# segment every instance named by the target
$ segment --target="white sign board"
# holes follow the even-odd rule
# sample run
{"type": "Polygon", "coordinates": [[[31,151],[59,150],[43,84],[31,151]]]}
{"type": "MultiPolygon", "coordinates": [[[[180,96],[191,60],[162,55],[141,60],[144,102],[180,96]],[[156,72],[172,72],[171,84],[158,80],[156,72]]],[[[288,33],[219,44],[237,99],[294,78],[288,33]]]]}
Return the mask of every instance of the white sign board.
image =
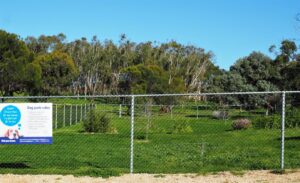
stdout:
{"type": "Polygon", "coordinates": [[[52,144],[52,103],[2,103],[0,106],[0,144],[52,144]]]}

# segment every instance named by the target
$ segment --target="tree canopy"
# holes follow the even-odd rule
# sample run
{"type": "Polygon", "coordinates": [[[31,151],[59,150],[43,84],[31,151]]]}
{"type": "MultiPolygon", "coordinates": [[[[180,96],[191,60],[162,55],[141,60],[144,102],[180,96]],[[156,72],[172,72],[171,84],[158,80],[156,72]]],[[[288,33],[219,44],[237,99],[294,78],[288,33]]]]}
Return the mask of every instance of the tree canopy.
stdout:
{"type": "Polygon", "coordinates": [[[33,64],[36,64],[37,67],[40,67],[41,73],[41,93],[44,95],[57,95],[61,94],[66,91],[64,90],[69,87],[70,87],[70,83],[76,78],[77,73],[77,69],[72,59],[68,54],[60,52],[61,51],[54,51],[54,52],[47,54],[40,55],[34,60],[33,64]]]}
{"type": "MultiPolygon", "coordinates": [[[[34,37],[30,36],[24,39],[15,34],[0,30],[0,96],[11,96],[17,93],[22,93],[26,95],[50,95],[73,94],[84,95],[107,94],[121,94],[154,93],[213,92],[260,91],[287,90],[300,90],[300,57],[297,44],[291,40],[283,40],[279,46],[272,45],[269,50],[275,55],[273,59],[260,52],[253,52],[246,56],[239,59],[231,66],[229,71],[222,70],[213,63],[214,54],[202,48],[191,45],[183,45],[175,41],[158,44],[151,42],[136,43],[129,40],[125,35],[121,35],[119,42],[115,43],[110,40],[101,41],[95,36],[90,40],[83,38],[68,42],[64,34],[34,37]]],[[[253,103],[253,105],[262,105],[268,102],[257,98],[229,98],[223,102],[240,103],[253,103]]]]}
{"type": "Polygon", "coordinates": [[[23,76],[28,76],[26,69],[29,68],[28,65],[33,60],[33,56],[30,52],[26,45],[17,35],[8,33],[0,29],[0,94],[6,96],[11,96],[15,92],[24,92],[26,87],[26,83],[31,85],[31,78],[25,77],[23,76]]]}

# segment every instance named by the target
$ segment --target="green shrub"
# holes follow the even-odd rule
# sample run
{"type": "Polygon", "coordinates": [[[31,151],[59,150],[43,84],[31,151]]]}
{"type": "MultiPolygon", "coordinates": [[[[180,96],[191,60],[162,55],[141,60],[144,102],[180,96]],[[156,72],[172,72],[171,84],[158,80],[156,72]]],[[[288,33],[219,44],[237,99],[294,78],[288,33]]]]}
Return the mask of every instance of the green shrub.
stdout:
{"type": "Polygon", "coordinates": [[[261,129],[276,129],[281,127],[281,117],[278,115],[274,115],[270,116],[264,116],[256,117],[253,121],[252,119],[252,124],[254,128],[261,129]]]}
{"type": "MultiPolygon", "coordinates": [[[[275,115],[271,116],[266,116],[256,117],[253,121],[253,127],[259,129],[277,129],[281,128],[281,116],[279,115],[275,115]]],[[[285,127],[288,128],[295,128],[300,127],[300,112],[297,110],[292,110],[294,111],[289,111],[286,113],[285,122],[285,127]]]]}
{"type": "Polygon", "coordinates": [[[252,125],[251,121],[247,119],[239,119],[235,120],[232,124],[232,128],[235,130],[238,130],[247,129],[251,127],[252,125]]]}
{"type": "Polygon", "coordinates": [[[104,133],[115,132],[115,129],[111,127],[110,119],[104,114],[93,109],[94,110],[90,110],[86,118],[83,123],[85,133],[86,132],[104,133]]]}
{"type": "Polygon", "coordinates": [[[300,127],[300,117],[293,117],[289,116],[286,118],[285,127],[288,128],[296,128],[300,127]]]}
{"type": "Polygon", "coordinates": [[[286,128],[295,128],[300,127],[300,110],[296,108],[291,108],[293,109],[288,110],[286,114],[285,125],[286,128]]]}
{"type": "Polygon", "coordinates": [[[135,134],[135,139],[140,140],[146,140],[146,135],[144,134],[137,134],[136,136],[135,134]]]}
{"type": "Polygon", "coordinates": [[[173,126],[171,133],[192,133],[193,131],[190,125],[186,122],[178,122],[176,121],[173,126]]]}

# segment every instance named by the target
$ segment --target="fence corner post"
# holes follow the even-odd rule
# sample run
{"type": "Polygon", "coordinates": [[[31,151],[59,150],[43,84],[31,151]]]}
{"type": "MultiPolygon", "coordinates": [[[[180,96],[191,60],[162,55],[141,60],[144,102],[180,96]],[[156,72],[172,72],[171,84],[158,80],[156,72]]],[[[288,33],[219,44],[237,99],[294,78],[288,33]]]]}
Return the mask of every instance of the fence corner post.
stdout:
{"type": "Polygon", "coordinates": [[[282,108],[281,125],[281,162],[280,160],[281,165],[281,169],[283,172],[284,168],[284,148],[285,144],[284,146],[285,140],[285,112],[286,100],[285,102],[286,97],[286,93],[284,90],[282,93],[282,108]]]}
{"type": "Polygon", "coordinates": [[[130,140],[131,138],[130,147],[130,174],[134,173],[133,172],[133,167],[134,151],[134,143],[133,145],[134,141],[134,115],[135,101],[135,97],[133,94],[131,97],[131,136],[130,140]]]}

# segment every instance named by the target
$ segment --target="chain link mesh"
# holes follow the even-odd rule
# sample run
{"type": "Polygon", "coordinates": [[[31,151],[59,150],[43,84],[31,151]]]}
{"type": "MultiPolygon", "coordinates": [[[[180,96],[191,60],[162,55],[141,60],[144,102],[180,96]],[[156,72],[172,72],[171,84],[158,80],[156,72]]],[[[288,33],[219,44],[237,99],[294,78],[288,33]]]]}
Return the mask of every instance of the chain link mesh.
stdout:
{"type": "Polygon", "coordinates": [[[48,102],[53,103],[53,144],[49,145],[1,145],[0,168],[0,173],[19,173],[42,174],[68,174],[98,176],[103,176],[118,175],[121,173],[129,173],[130,139],[130,117],[127,113],[126,108],[128,100],[121,100],[115,97],[111,98],[83,98],[65,97],[63,98],[13,98],[5,99],[3,103],[15,103],[48,102]]]}
{"type": "Polygon", "coordinates": [[[196,97],[194,96],[170,97],[166,96],[158,97],[143,97],[138,100],[136,104],[135,131],[135,171],[141,173],[181,173],[192,172],[194,173],[212,171],[238,170],[251,169],[272,169],[279,168],[280,164],[280,128],[281,100],[280,95],[275,94],[267,95],[236,95],[196,97]]]}
{"type": "Polygon", "coordinates": [[[300,156],[300,93],[288,93],[286,95],[285,126],[285,137],[284,141],[285,145],[284,158],[285,168],[289,169],[294,168],[299,168],[300,166],[300,160],[299,162],[300,156]]]}
{"type": "MultiPolygon", "coordinates": [[[[264,169],[279,169],[281,157],[281,136],[282,92],[266,93],[255,93],[249,93],[197,95],[193,94],[177,95],[136,95],[133,104],[131,95],[112,96],[66,97],[27,97],[15,98],[11,97],[3,99],[3,103],[46,102],[53,102],[53,145],[0,145],[0,173],[60,174],[67,174],[101,176],[108,176],[131,172],[138,173],[199,173],[204,172],[264,169]],[[134,135],[132,144],[131,135],[134,135]]],[[[299,128],[300,114],[299,110],[300,100],[300,94],[296,93],[286,93],[285,168],[299,168],[300,150],[300,133],[299,128]]]]}

